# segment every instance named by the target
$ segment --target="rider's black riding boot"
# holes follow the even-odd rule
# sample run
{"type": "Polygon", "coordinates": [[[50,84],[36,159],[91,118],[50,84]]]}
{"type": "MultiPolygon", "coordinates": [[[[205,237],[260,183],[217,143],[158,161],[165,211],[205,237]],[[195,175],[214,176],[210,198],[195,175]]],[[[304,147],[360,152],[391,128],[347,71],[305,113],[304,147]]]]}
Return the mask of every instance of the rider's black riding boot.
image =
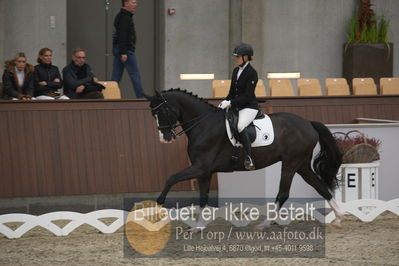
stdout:
{"type": "Polygon", "coordinates": [[[239,134],[240,136],[240,141],[244,148],[245,154],[245,158],[244,165],[247,170],[254,170],[255,168],[253,161],[253,160],[251,157],[251,143],[246,129],[245,129],[239,134]]]}

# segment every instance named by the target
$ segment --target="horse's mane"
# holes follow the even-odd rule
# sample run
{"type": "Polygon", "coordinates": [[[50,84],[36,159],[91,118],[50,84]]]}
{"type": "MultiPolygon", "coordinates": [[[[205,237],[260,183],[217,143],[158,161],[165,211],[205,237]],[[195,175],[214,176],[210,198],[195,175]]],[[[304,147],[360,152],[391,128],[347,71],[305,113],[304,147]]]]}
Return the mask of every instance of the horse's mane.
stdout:
{"type": "Polygon", "coordinates": [[[184,89],[183,90],[179,88],[172,88],[166,91],[161,92],[163,93],[176,92],[182,93],[191,97],[201,102],[206,104],[211,107],[218,110],[222,110],[212,104],[195,94],[184,89]]]}

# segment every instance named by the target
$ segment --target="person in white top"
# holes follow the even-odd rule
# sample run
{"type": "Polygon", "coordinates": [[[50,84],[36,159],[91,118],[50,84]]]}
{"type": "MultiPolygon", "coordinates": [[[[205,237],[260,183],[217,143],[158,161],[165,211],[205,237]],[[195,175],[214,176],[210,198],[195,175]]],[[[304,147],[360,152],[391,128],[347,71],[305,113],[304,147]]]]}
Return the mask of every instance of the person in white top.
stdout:
{"type": "Polygon", "coordinates": [[[5,69],[2,77],[3,87],[3,98],[9,100],[28,100],[32,99],[34,91],[33,77],[34,67],[30,64],[27,63],[27,58],[23,52],[18,52],[14,58],[5,62],[5,69]]]}

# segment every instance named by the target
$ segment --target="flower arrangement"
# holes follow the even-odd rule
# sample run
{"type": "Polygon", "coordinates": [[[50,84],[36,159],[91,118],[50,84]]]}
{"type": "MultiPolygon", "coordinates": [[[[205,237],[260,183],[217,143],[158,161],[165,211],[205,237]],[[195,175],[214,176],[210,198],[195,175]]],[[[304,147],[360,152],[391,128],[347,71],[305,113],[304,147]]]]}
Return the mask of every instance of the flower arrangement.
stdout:
{"type": "Polygon", "coordinates": [[[343,156],[343,163],[367,163],[379,160],[379,149],[381,145],[381,141],[379,139],[366,137],[361,131],[353,130],[346,133],[339,132],[335,132],[334,134],[336,142],[343,156]],[[357,133],[357,136],[349,136],[353,133],[357,133]]]}
{"type": "Polygon", "coordinates": [[[351,43],[388,43],[388,30],[390,21],[383,16],[378,18],[372,8],[371,0],[359,0],[360,4],[358,12],[353,15],[350,22],[347,46],[351,43]]]}

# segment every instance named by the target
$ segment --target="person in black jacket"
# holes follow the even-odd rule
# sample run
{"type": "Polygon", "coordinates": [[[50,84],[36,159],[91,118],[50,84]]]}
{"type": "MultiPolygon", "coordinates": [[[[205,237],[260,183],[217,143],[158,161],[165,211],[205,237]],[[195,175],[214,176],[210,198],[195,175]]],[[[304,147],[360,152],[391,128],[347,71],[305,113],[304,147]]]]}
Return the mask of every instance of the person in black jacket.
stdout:
{"type": "Polygon", "coordinates": [[[52,50],[48,48],[42,48],[39,52],[37,60],[39,64],[35,66],[34,79],[35,95],[36,99],[40,100],[55,99],[70,99],[64,95],[62,95],[57,91],[62,88],[62,81],[60,73],[58,67],[52,65],[52,50]]]}
{"type": "Polygon", "coordinates": [[[80,48],[76,48],[73,52],[72,57],[72,62],[63,69],[64,87],[64,92],[69,98],[74,99],[103,99],[104,97],[101,91],[104,87],[98,83],[98,80],[93,73],[91,68],[86,62],[86,51],[80,48]]]}
{"type": "Polygon", "coordinates": [[[114,57],[113,70],[111,80],[120,83],[125,66],[127,70],[135,90],[136,98],[144,98],[144,96],[139,69],[137,63],[135,52],[136,40],[136,35],[135,26],[132,17],[137,5],[137,0],[122,0],[123,6],[115,18],[114,22],[113,43],[113,53],[114,57]]]}
{"type": "Polygon", "coordinates": [[[27,100],[32,99],[34,91],[33,82],[33,77],[34,67],[27,63],[27,59],[24,53],[17,53],[14,59],[5,62],[5,69],[2,78],[4,94],[4,99],[23,100],[27,100]]]}
{"type": "Polygon", "coordinates": [[[238,124],[238,130],[240,134],[240,141],[244,148],[246,155],[244,163],[246,169],[251,170],[255,169],[254,163],[251,154],[251,144],[246,130],[245,129],[255,118],[259,110],[259,106],[255,94],[255,90],[258,80],[258,76],[256,70],[251,66],[250,61],[252,60],[253,52],[253,48],[248,44],[243,43],[234,48],[233,53],[234,54],[237,67],[233,71],[229,93],[225,99],[225,100],[220,103],[219,108],[223,109],[230,108],[230,107],[238,110],[239,115],[238,124]]]}

